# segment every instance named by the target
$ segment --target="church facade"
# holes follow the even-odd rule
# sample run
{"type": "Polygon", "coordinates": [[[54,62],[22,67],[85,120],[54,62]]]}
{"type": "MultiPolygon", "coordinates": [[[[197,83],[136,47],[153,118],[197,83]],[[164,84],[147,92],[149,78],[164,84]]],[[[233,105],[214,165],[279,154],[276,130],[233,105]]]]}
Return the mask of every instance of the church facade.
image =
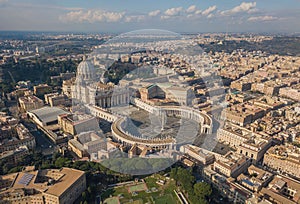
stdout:
{"type": "Polygon", "coordinates": [[[69,83],[63,83],[63,90],[71,90],[71,96],[74,104],[84,104],[95,105],[102,108],[108,108],[116,106],[124,105],[128,105],[130,100],[129,91],[128,87],[115,85],[112,83],[107,83],[107,78],[106,80],[103,74],[98,80],[94,66],[89,60],[84,58],[82,62],[78,65],[77,70],[76,80],[69,83]]]}

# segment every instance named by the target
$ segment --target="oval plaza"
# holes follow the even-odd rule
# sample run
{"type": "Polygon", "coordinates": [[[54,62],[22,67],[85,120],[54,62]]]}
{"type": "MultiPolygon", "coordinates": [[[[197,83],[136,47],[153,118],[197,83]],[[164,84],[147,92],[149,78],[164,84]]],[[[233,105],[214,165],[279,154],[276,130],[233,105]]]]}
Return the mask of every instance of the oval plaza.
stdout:
{"type": "MultiPolygon", "coordinates": [[[[212,132],[212,119],[206,114],[193,108],[186,106],[189,102],[190,96],[190,90],[183,88],[175,89],[180,91],[179,94],[183,103],[176,105],[165,105],[161,106],[149,101],[148,102],[149,96],[141,96],[140,98],[136,96],[129,96],[128,86],[123,86],[110,84],[106,84],[107,80],[101,78],[100,82],[93,82],[95,79],[95,73],[94,66],[85,59],[78,67],[78,75],[75,84],[70,87],[73,92],[73,97],[84,105],[86,110],[91,114],[99,118],[112,122],[111,131],[114,140],[126,146],[130,147],[134,145],[141,145],[149,147],[155,150],[168,149],[173,149],[176,144],[176,139],[172,137],[162,138],[151,138],[149,139],[132,135],[122,128],[122,125],[126,119],[126,117],[119,114],[115,114],[110,110],[110,106],[122,106],[130,103],[134,106],[158,117],[165,115],[169,117],[177,117],[195,121],[199,124],[200,128],[199,132],[209,134],[212,132]],[[99,96],[103,96],[104,94],[106,98],[106,102],[114,101],[114,103],[104,103],[102,99],[100,103],[99,96]],[[110,87],[109,90],[102,87],[110,87]],[[183,100],[182,99],[183,97],[187,97],[183,100]],[[126,100],[119,100],[120,98],[126,100]]],[[[168,90],[166,90],[165,96],[169,96],[168,90]]],[[[156,93],[151,93],[152,97],[156,93]]],[[[169,90],[175,90],[170,88],[169,88],[169,90]]],[[[165,99],[168,101],[171,99],[165,99]]],[[[165,90],[160,90],[161,92],[165,90]]]]}
{"type": "MultiPolygon", "coordinates": [[[[131,100],[134,105],[139,108],[150,112],[160,117],[164,112],[168,116],[173,116],[181,118],[184,118],[198,122],[200,125],[201,133],[205,133],[209,134],[212,130],[212,122],[211,118],[207,115],[201,112],[194,109],[188,107],[176,106],[170,106],[158,107],[150,105],[136,98],[131,100]]],[[[167,138],[159,139],[155,138],[151,139],[145,139],[136,137],[130,134],[126,133],[126,131],[122,129],[122,124],[125,120],[124,117],[119,117],[112,125],[112,133],[114,138],[119,142],[126,146],[131,146],[135,144],[145,145],[152,148],[156,150],[163,149],[167,148],[172,149],[173,146],[176,145],[176,138],[167,138]]]]}

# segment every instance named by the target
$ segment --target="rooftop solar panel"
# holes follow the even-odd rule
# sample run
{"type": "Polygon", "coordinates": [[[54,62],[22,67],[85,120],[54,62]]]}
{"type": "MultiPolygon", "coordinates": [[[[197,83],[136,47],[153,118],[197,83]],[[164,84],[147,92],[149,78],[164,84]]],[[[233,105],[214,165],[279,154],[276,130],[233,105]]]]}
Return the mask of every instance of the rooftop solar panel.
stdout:
{"type": "Polygon", "coordinates": [[[34,176],[33,174],[29,174],[25,173],[21,178],[18,183],[24,185],[28,185],[34,176]]]}

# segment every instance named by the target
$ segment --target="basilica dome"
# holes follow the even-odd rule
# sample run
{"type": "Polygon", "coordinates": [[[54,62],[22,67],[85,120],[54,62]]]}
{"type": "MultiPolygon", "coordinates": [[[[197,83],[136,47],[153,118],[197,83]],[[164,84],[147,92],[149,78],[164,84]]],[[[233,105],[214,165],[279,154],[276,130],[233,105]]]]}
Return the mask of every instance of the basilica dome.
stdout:
{"type": "Polygon", "coordinates": [[[84,81],[90,81],[95,79],[96,75],[94,65],[88,60],[84,57],[82,62],[78,65],[77,70],[77,78],[84,81]]]}

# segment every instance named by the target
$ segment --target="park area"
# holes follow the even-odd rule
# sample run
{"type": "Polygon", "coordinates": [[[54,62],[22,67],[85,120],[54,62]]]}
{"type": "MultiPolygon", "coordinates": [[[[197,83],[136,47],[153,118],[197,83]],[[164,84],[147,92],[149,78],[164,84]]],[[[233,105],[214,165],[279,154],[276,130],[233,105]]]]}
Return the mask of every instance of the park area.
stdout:
{"type": "Polygon", "coordinates": [[[142,204],[146,203],[153,204],[167,204],[171,203],[178,204],[180,203],[175,194],[174,191],[176,189],[175,185],[175,181],[167,179],[163,176],[159,175],[153,175],[148,177],[143,180],[136,181],[115,187],[111,188],[104,192],[101,196],[102,200],[104,200],[104,204],[119,204],[123,203],[128,204],[142,204]],[[160,185],[158,181],[163,181],[162,180],[166,182],[160,185]]]}

